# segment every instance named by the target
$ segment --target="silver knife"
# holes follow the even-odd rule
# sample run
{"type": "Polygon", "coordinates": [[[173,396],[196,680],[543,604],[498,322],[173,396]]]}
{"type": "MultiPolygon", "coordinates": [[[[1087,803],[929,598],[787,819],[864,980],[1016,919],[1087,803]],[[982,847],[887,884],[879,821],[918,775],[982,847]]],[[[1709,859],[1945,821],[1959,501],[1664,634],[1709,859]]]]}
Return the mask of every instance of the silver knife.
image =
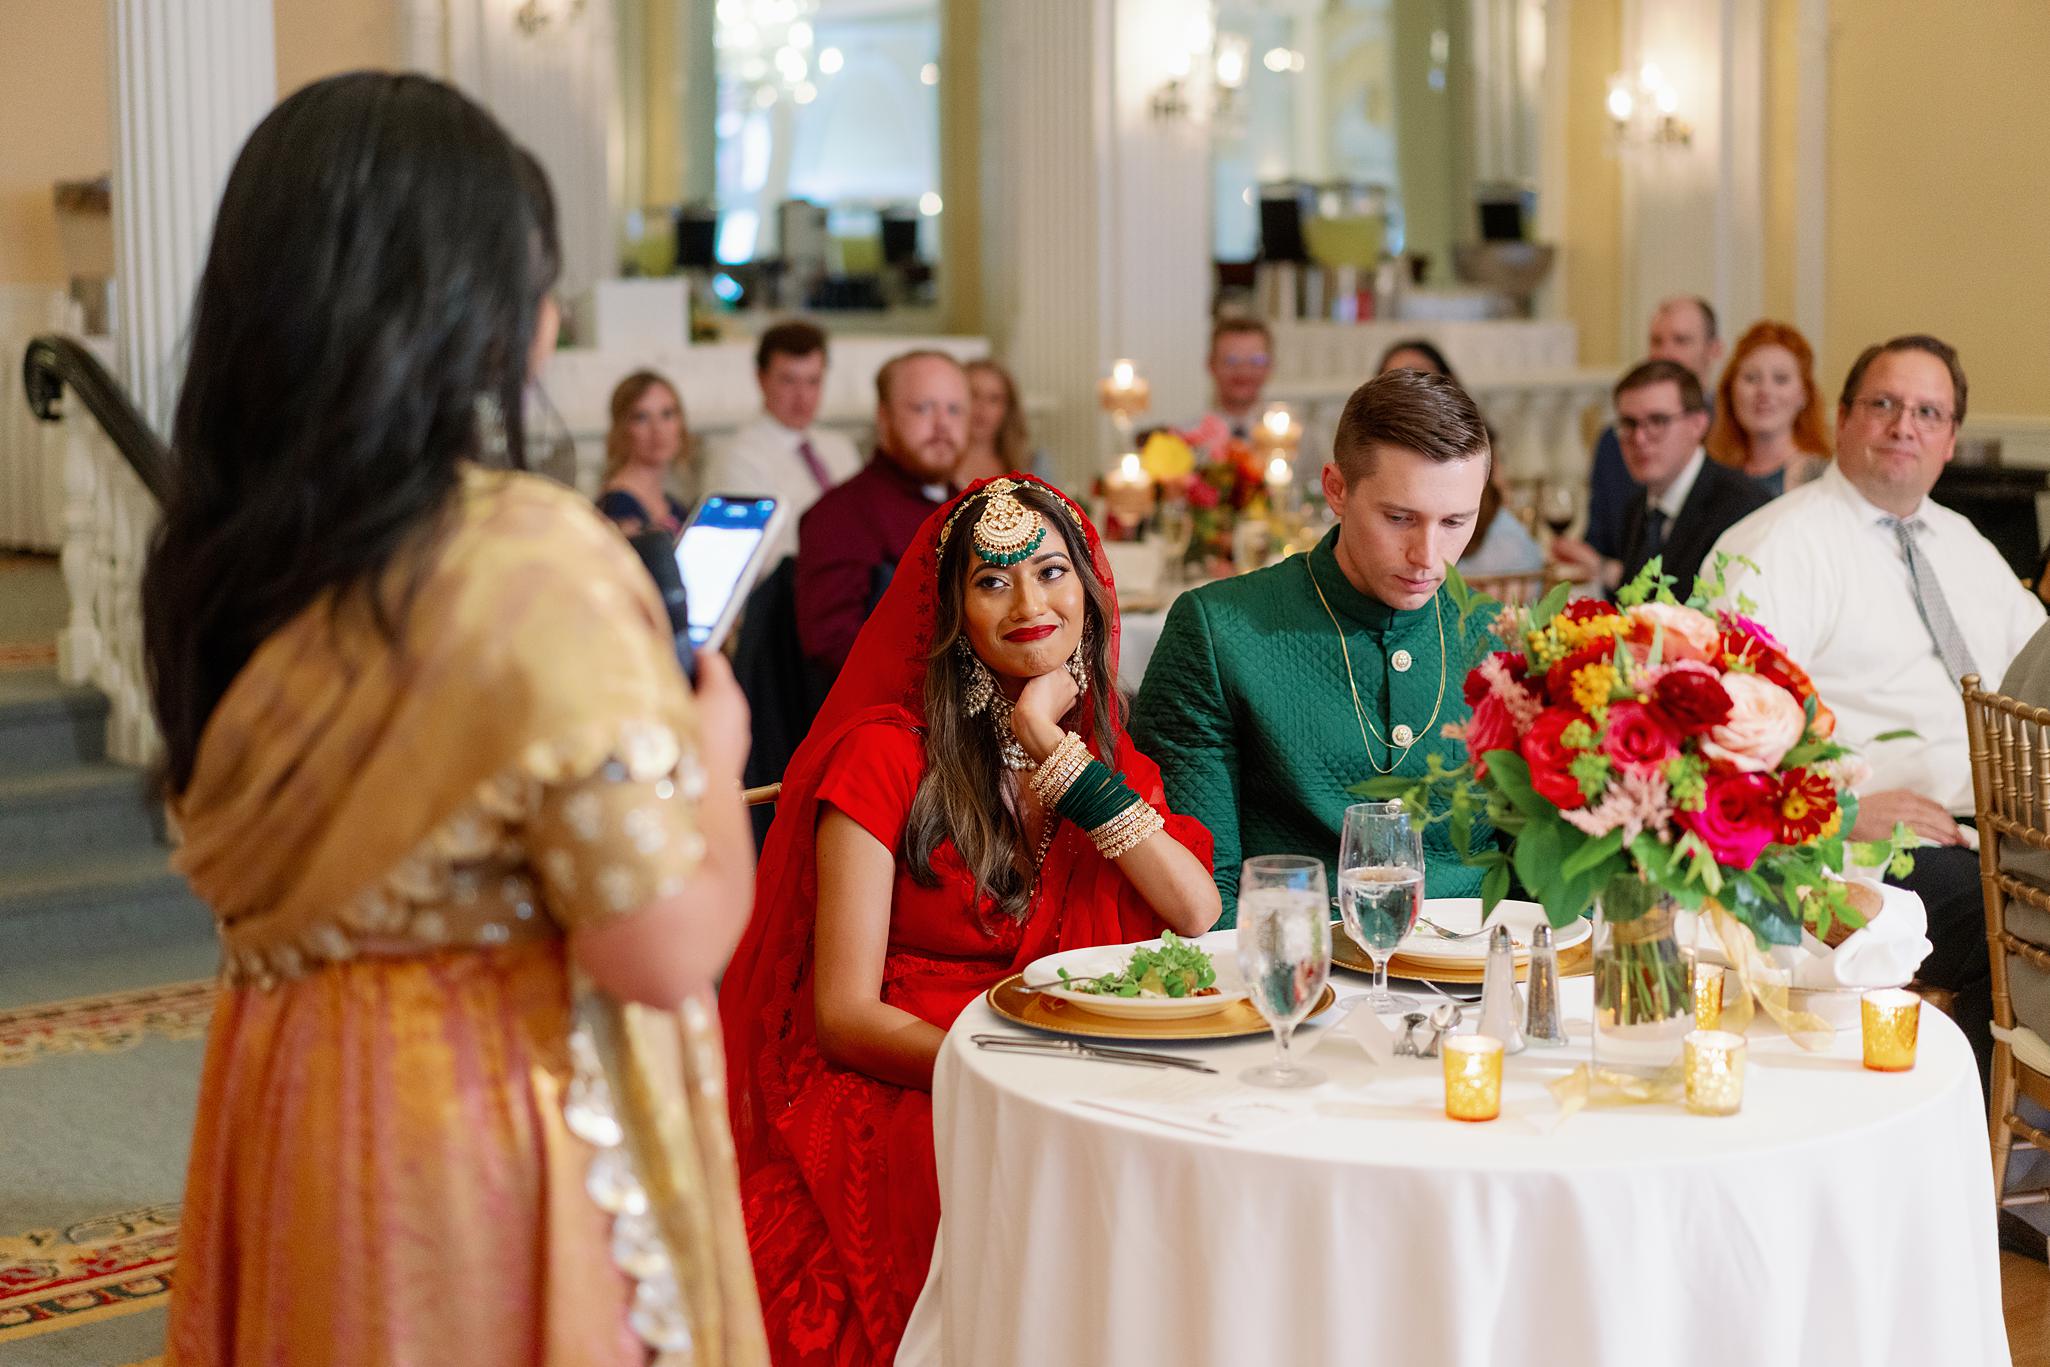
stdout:
{"type": "Polygon", "coordinates": [[[980,1048],[1083,1057],[1102,1061],[1160,1068],[1176,1068],[1214,1074],[1217,1069],[1201,1061],[1174,1054],[1156,1053],[1089,1044],[1067,1039],[1040,1039],[1005,1035],[977,1034],[970,1038],[980,1048]]]}

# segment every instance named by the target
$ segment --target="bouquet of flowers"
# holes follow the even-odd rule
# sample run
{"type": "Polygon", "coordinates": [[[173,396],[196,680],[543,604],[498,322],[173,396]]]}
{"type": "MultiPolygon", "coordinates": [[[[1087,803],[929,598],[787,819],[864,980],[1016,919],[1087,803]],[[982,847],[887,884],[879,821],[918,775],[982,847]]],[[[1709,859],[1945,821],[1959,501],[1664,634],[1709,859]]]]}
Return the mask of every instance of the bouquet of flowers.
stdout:
{"type": "Polygon", "coordinates": [[[1166,497],[1186,502],[1192,527],[1186,560],[1210,568],[1229,565],[1233,558],[1233,531],[1241,516],[1265,517],[1267,488],[1258,458],[1247,443],[1232,436],[1222,420],[1211,414],[1196,428],[1184,433],[1162,428],[1151,435],[1141,449],[1141,464],[1161,485],[1166,497]]]}
{"type": "MultiPolygon", "coordinates": [[[[1512,872],[1558,927],[1588,912],[1598,896],[1607,922],[1628,923],[1658,908],[1720,906],[1765,946],[1799,943],[1804,923],[1824,936],[1832,923],[1864,924],[1839,877],[1847,860],[1906,871],[1911,834],[1898,825],[1890,840],[1854,845],[1846,840],[1857,813],[1855,757],[1833,739],[1835,718],[1807,675],[1740,599],[1735,610],[1710,606],[1727,598],[1721,555],[1685,604],[1675,598],[1657,559],[1612,603],[1567,600],[1567,586],[1557,586],[1533,608],[1503,607],[1471,591],[1454,571],[1447,586],[1463,618],[1494,607],[1494,630],[1504,645],[1466,675],[1468,762],[1453,769],[1434,759],[1425,779],[1383,778],[1361,787],[1367,796],[1401,797],[1419,821],[1449,820],[1453,845],[1469,863],[1485,868],[1483,901],[1490,909],[1509,892],[1512,872]],[[1479,812],[1508,839],[1508,848],[1471,849],[1470,833],[1479,812]]],[[[1619,949],[1635,938],[1617,930],[1619,949]]]]}

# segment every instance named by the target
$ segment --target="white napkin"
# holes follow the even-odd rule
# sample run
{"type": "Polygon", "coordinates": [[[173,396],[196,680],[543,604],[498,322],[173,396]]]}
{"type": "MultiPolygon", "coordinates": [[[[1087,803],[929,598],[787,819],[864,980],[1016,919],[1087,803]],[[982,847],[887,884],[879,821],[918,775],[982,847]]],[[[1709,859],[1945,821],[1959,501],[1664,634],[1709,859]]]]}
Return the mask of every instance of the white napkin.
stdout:
{"type": "Polygon", "coordinates": [[[1299,1121],[1307,1114],[1235,1080],[1171,1069],[1158,1075],[1136,1079],[1114,1096],[1078,1099],[1078,1104],[1219,1137],[1258,1133],[1299,1121]]]}
{"type": "MultiPolygon", "coordinates": [[[[1882,902],[1879,912],[1834,950],[1804,929],[1801,946],[1775,946],[1769,957],[1774,964],[1789,971],[1792,987],[1811,990],[1856,989],[1895,986],[1908,981],[1933,948],[1927,937],[1927,911],[1918,894],[1871,878],[1855,877],[1849,880],[1877,890],[1882,902]]],[[[1676,918],[1676,933],[1682,946],[1693,945],[1704,962],[1727,965],[1727,958],[1712,928],[1701,924],[1699,916],[1683,911],[1676,918]]]]}

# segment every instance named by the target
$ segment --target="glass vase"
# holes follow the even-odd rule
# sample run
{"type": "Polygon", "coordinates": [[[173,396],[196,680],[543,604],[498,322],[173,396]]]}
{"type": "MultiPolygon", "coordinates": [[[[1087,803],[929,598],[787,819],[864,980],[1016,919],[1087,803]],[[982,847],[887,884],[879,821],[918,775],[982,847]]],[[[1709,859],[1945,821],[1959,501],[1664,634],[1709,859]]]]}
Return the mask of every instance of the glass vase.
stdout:
{"type": "Polygon", "coordinates": [[[1593,952],[1595,980],[1594,1058],[1595,1068],[1642,1078],[1654,1077],[1680,1064],[1686,1035],[1695,1028],[1691,968],[1677,940],[1675,904],[1655,888],[1634,879],[1618,879],[1596,897],[1593,952]]]}

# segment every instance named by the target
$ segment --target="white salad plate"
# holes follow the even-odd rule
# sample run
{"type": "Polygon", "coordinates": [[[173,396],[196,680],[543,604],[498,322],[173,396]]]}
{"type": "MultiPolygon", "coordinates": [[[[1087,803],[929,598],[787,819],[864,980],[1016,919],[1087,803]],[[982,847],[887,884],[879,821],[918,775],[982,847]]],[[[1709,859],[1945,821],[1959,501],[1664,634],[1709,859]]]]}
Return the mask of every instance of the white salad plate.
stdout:
{"type": "MultiPolygon", "coordinates": [[[[1442,898],[1425,900],[1419,922],[1398,945],[1394,953],[1410,960],[1456,966],[1472,966],[1485,964],[1489,937],[1482,934],[1460,940],[1444,938],[1421,922],[1426,918],[1448,931],[1463,933],[1477,931],[1483,924],[1480,898],[1442,898]]],[[[1516,957],[1519,962],[1527,958],[1534,928],[1547,920],[1542,906],[1531,901],[1503,900],[1487,919],[1487,925],[1509,925],[1516,942],[1516,957]]],[[[1562,950],[1578,944],[1592,936],[1591,922],[1583,918],[1553,932],[1554,947],[1562,950]]]]}
{"type": "MultiPolygon", "coordinates": [[[[1121,997],[1076,991],[1057,986],[1047,988],[1043,994],[1099,1015],[1123,1019],[1168,1020],[1196,1018],[1221,1011],[1247,997],[1227,936],[1224,944],[1193,942],[1211,956],[1216,976],[1216,994],[1192,998],[1121,997]]],[[[1138,948],[1159,948],[1158,938],[1133,944],[1084,948],[1045,956],[1029,964],[1023,972],[1024,985],[1035,988],[1058,981],[1063,967],[1072,978],[1090,978],[1120,971],[1138,948]]]]}

